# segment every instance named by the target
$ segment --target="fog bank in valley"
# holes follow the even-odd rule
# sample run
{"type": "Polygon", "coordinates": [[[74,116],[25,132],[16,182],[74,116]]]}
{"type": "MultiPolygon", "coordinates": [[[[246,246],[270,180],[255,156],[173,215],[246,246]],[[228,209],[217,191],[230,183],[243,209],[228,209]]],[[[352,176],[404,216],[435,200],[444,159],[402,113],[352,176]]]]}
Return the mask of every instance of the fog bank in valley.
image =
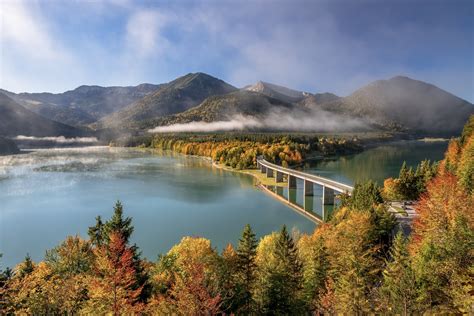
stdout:
{"type": "Polygon", "coordinates": [[[53,137],[41,137],[29,136],[19,135],[15,137],[14,136],[13,140],[22,141],[30,141],[53,142],[62,144],[83,143],[95,143],[99,140],[95,137],[77,137],[67,138],[63,136],[53,137]]]}
{"type": "Polygon", "coordinates": [[[286,111],[281,111],[275,110],[264,116],[260,117],[254,116],[234,115],[225,120],[209,122],[201,121],[195,121],[187,123],[181,123],[164,126],[158,126],[148,131],[152,133],[187,132],[206,132],[229,131],[258,130],[284,131],[319,132],[338,132],[368,130],[368,126],[363,120],[334,114],[326,111],[319,110],[308,112],[289,113],[286,111]]]}

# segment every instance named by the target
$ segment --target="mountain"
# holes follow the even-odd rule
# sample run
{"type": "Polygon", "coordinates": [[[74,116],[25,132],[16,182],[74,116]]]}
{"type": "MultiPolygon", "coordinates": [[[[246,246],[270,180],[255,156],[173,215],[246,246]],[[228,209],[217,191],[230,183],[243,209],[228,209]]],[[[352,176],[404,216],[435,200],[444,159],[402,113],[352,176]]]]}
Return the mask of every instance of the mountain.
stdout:
{"type": "Polygon", "coordinates": [[[162,85],[142,84],[137,86],[121,87],[81,86],[73,90],[58,94],[46,93],[22,93],[16,94],[5,90],[1,91],[28,109],[47,118],[70,125],[78,126],[92,123],[109,114],[119,110],[132,103],[159,89],[162,85]]]}
{"type": "Polygon", "coordinates": [[[244,87],[243,89],[249,91],[257,92],[268,96],[277,99],[290,103],[297,102],[301,100],[310,95],[309,93],[299,91],[291,89],[281,86],[261,81],[256,83],[256,84],[244,87]]]}
{"type": "Polygon", "coordinates": [[[157,91],[117,112],[104,118],[95,125],[96,128],[111,127],[127,127],[139,125],[145,121],[156,119],[163,116],[182,112],[199,104],[205,99],[211,96],[221,95],[236,91],[237,89],[221,80],[203,73],[191,73],[176,79],[157,91]]]}
{"type": "Polygon", "coordinates": [[[0,137],[0,156],[5,155],[7,155],[16,154],[20,152],[18,147],[16,145],[12,140],[6,138],[0,137]]]}
{"type": "Polygon", "coordinates": [[[355,117],[360,117],[377,126],[394,130],[403,130],[412,133],[434,136],[450,136],[459,135],[469,116],[474,113],[474,105],[451,94],[431,84],[401,76],[397,76],[387,80],[378,80],[358,90],[346,97],[320,104],[320,108],[329,111],[349,114],[355,117]]]}
{"type": "Polygon", "coordinates": [[[62,136],[69,137],[86,135],[86,133],[74,127],[50,120],[30,111],[17,103],[13,99],[0,92],[0,135],[5,136],[15,136],[20,135],[44,137],[45,136],[62,136]]]}
{"type": "Polygon", "coordinates": [[[237,115],[258,117],[263,116],[275,111],[279,111],[287,113],[297,109],[296,105],[279,100],[257,92],[244,90],[240,90],[224,95],[210,97],[205,100],[199,105],[184,112],[158,119],[151,122],[145,127],[151,127],[181,123],[188,123],[194,121],[205,121],[207,122],[228,120],[237,115]]]}
{"type": "Polygon", "coordinates": [[[306,107],[311,108],[317,107],[321,104],[323,103],[330,102],[340,99],[341,97],[331,93],[315,93],[317,94],[310,95],[299,101],[299,105],[300,104],[306,107]]]}

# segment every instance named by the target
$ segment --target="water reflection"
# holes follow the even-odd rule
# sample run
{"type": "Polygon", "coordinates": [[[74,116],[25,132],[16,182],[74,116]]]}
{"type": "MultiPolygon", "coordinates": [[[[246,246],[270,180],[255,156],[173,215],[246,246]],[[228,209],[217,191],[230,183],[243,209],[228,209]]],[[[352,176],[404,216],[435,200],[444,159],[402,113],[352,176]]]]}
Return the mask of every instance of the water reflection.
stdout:
{"type": "Polygon", "coordinates": [[[288,189],[287,186],[268,185],[264,186],[273,194],[285,201],[298,210],[303,210],[320,219],[318,220],[327,221],[331,217],[335,209],[340,203],[340,199],[335,198],[335,205],[323,205],[323,187],[316,184],[313,187],[313,195],[304,195],[302,184],[302,180],[297,179],[297,188],[288,189]]]}
{"type": "Polygon", "coordinates": [[[424,159],[429,159],[433,161],[441,160],[447,147],[447,142],[400,141],[373,148],[355,155],[338,157],[316,161],[308,164],[304,166],[304,171],[333,179],[337,181],[352,185],[355,181],[359,181],[371,179],[377,181],[380,185],[387,177],[394,177],[398,176],[400,168],[404,160],[408,165],[414,166],[424,159]]]}

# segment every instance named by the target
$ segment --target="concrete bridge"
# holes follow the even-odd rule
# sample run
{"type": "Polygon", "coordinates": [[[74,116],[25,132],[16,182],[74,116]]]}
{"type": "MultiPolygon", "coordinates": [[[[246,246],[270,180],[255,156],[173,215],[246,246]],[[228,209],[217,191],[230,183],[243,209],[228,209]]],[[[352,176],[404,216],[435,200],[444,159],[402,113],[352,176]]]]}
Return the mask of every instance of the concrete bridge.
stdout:
{"type": "MultiPolygon", "coordinates": [[[[336,194],[345,193],[350,195],[352,193],[353,187],[333,180],[283,167],[269,162],[260,157],[257,160],[257,168],[269,178],[274,178],[276,183],[286,182],[288,189],[288,204],[295,208],[306,215],[315,219],[314,213],[308,213],[307,200],[305,197],[314,195],[314,186],[318,186],[322,187],[322,199],[323,219],[324,217],[324,205],[334,205],[336,194]],[[291,189],[297,189],[297,179],[302,179],[304,196],[303,201],[303,207],[291,202],[290,199],[290,193],[291,189]]],[[[319,222],[321,219],[316,217],[319,222]]]]}

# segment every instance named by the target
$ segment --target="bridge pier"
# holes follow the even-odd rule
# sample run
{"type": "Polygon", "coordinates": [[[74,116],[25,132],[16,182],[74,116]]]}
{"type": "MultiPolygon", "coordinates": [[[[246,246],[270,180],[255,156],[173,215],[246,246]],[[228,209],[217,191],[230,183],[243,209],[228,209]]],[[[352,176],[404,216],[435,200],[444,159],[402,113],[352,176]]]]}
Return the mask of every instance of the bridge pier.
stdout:
{"type": "Polygon", "coordinates": [[[335,191],[332,189],[325,186],[323,186],[323,205],[334,205],[335,201],[335,191]]]}
{"type": "MultiPolygon", "coordinates": [[[[322,199],[317,202],[321,201],[322,210],[322,218],[326,220],[333,207],[336,203],[335,199],[337,192],[346,192],[351,195],[353,188],[345,184],[329,179],[295,170],[290,169],[279,166],[266,161],[260,157],[257,161],[257,167],[261,173],[266,175],[267,178],[275,178],[275,183],[287,182],[288,194],[288,203],[297,208],[304,211],[313,212],[313,210],[315,199],[313,198],[315,189],[318,189],[318,196],[319,194],[319,188],[322,188],[322,199]],[[297,189],[297,179],[301,179],[303,182],[303,206],[297,204],[297,196],[299,192],[297,189]],[[316,184],[318,187],[314,188],[316,184]]],[[[276,192],[275,194],[281,197],[284,189],[280,186],[276,186],[276,192]]],[[[307,214],[312,216],[315,214],[309,213],[307,214]]]]}
{"type": "Polygon", "coordinates": [[[276,171],[276,181],[277,183],[284,182],[283,179],[283,173],[278,171],[276,171]]]}
{"type": "Polygon", "coordinates": [[[266,169],[266,174],[267,178],[272,178],[274,177],[273,172],[274,172],[273,169],[267,168],[266,169]]]}
{"type": "Polygon", "coordinates": [[[313,188],[313,183],[309,181],[305,180],[304,181],[304,196],[312,196],[314,195],[313,188]]]}
{"type": "Polygon", "coordinates": [[[296,181],[297,183],[296,178],[297,177],[291,176],[293,175],[288,174],[288,188],[291,189],[296,189],[297,186],[296,181]]]}

